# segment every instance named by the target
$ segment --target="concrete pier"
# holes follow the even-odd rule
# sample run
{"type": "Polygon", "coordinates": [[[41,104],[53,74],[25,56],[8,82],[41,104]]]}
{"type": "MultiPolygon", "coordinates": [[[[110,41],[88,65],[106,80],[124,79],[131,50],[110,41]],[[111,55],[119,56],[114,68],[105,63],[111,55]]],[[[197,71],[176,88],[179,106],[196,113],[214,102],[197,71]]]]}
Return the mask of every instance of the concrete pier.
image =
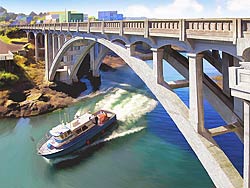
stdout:
{"type": "Polygon", "coordinates": [[[249,188],[250,186],[250,149],[249,147],[250,143],[250,139],[249,135],[250,131],[250,102],[244,101],[244,188],[249,188]]]}
{"type": "Polygon", "coordinates": [[[202,58],[203,60],[203,55],[201,54],[188,54],[189,62],[189,94],[190,92],[189,100],[190,106],[189,117],[191,122],[194,127],[194,128],[198,133],[202,133],[205,131],[204,124],[204,115],[203,94],[203,63],[202,58]]]}

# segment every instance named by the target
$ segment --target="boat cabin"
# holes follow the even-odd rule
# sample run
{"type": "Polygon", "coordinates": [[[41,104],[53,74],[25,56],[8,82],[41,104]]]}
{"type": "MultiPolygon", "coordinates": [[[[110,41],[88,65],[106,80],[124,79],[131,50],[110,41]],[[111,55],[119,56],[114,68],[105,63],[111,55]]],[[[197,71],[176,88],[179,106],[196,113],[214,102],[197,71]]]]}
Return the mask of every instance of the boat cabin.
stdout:
{"type": "Polygon", "coordinates": [[[66,123],[66,125],[63,123],[51,129],[49,132],[55,139],[56,142],[61,143],[63,142],[72,136],[72,132],[69,127],[68,128],[66,123]]]}

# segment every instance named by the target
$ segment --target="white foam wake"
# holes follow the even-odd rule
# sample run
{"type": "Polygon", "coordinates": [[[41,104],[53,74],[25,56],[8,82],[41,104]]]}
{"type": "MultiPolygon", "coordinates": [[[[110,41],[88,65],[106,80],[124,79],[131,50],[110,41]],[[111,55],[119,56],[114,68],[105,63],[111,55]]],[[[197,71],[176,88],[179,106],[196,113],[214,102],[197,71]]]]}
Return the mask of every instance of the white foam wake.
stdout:
{"type": "Polygon", "coordinates": [[[118,120],[123,122],[131,120],[137,120],[142,116],[151,111],[156,107],[157,103],[157,101],[141,93],[130,91],[125,90],[120,88],[117,88],[105,95],[103,99],[96,103],[95,110],[104,109],[109,110],[115,113],[116,113],[117,117],[118,120]]]}
{"type": "Polygon", "coordinates": [[[115,139],[126,136],[132,134],[139,132],[145,128],[146,127],[137,127],[126,131],[118,133],[114,132],[109,136],[103,139],[98,140],[89,145],[89,147],[94,146],[98,144],[110,141],[114,139],[115,139]]]}
{"type": "MultiPolygon", "coordinates": [[[[102,143],[108,142],[115,139],[119,138],[136,133],[141,131],[146,128],[144,127],[137,127],[126,131],[118,133],[114,131],[111,135],[105,138],[101,139],[98,140],[94,142],[89,145],[79,149],[77,152],[83,152],[87,149],[102,143]]],[[[60,157],[53,159],[48,159],[44,158],[45,161],[49,164],[57,164],[61,162],[74,159],[78,157],[78,155],[76,154],[71,154],[73,155],[68,155],[64,157],[60,157]]]]}

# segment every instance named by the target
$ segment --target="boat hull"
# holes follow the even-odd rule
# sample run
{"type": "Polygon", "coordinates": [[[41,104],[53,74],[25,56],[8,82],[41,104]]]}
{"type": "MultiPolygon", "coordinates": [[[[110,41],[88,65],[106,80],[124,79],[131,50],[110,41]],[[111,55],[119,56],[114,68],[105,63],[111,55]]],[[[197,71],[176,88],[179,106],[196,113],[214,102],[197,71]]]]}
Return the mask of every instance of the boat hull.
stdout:
{"type": "Polygon", "coordinates": [[[103,131],[108,129],[112,127],[112,126],[116,121],[116,115],[115,115],[111,118],[101,126],[96,126],[95,129],[89,131],[85,134],[81,135],[76,138],[71,142],[65,145],[62,149],[58,151],[53,153],[47,154],[37,153],[40,155],[48,159],[52,159],[66,155],[75,151],[88,145],[94,141],[98,135],[100,135],[103,131]]]}

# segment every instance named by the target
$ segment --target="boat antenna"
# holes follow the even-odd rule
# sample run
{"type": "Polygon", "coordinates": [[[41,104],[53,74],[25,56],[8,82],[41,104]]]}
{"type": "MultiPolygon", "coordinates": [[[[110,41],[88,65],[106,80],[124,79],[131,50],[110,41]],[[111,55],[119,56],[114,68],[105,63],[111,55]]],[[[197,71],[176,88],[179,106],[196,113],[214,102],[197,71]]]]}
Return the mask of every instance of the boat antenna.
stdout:
{"type": "Polygon", "coordinates": [[[67,122],[67,119],[66,112],[64,112],[64,121],[67,122]]]}
{"type": "Polygon", "coordinates": [[[59,122],[62,123],[61,112],[60,110],[59,113],[59,122]]]}
{"type": "Polygon", "coordinates": [[[68,122],[70,122],[70,114],[68,112],[68,122]]]}

